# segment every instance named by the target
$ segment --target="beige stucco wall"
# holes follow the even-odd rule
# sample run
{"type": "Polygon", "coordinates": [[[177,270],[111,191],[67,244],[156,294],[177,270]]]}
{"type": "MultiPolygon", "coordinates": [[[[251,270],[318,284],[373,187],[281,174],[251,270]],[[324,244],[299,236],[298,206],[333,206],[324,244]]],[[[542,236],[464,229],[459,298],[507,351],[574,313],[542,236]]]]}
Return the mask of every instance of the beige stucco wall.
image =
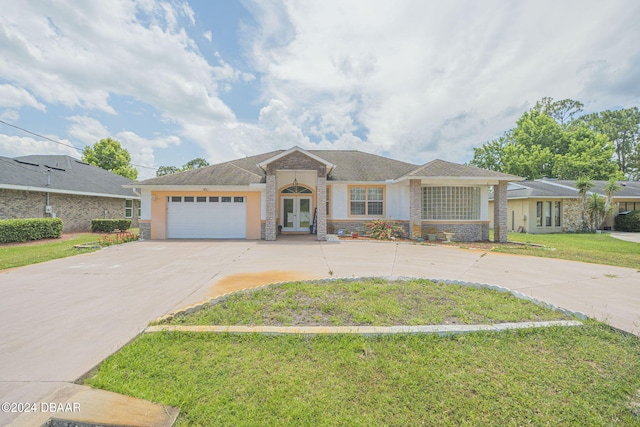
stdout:
{"type": "Polygon", "coordinates": [[[261,237],[261,221],[260,217],[261,205],[261,201],[260,192],[223,191],[151,191],[151,239],[166,240],[167,224],[167,197],[172,196],[220,196],[244,196],[247,202],[246,225],[246,238],[250,240],[259,240],[261,237]]]}

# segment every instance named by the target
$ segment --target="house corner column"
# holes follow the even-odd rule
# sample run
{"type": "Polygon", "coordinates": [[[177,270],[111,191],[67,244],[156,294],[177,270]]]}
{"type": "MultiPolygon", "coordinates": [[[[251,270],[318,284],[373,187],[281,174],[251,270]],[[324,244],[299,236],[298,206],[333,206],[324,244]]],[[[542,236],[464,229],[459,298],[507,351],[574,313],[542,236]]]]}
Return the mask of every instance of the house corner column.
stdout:
{"type": "Polygon", "coordinates": [[[317,240],[322,241],[326,240],[327,229],[326,220],[326,177],[319,175],[317,179],[317,240]]]}
{"type": "Polygon", "coordinates": [[[507,205],[507,191],[508,181],[500,181],[498,185],[494,185],[494,242],[506,243],[508,240],[508,233],[507,214],[508,210],[507,205]]]}
{"type": "Polygon", "coordinates": [[[410,203],[409,210],[410,208],[409,223],[409,239],[416,239],[422,236],[422,208],[421,185],[421,180],[416,179],[412,179],[409,181],[410,203]]]}
{"type": "Polygon", "coordinates": [[[277,203],[276,178],[275,174],[267,174],[266,179],[266,213],[265,236],[265,240],[270,241],[276,241],[277,229],[276,219],[277,213],[277,203]]]}

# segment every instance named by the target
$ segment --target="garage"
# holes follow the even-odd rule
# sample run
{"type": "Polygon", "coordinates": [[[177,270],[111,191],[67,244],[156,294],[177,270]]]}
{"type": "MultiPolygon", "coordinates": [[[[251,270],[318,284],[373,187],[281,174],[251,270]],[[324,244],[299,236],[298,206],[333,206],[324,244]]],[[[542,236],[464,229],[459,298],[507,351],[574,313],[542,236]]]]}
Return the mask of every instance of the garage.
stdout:
{"type": "Polygon", "coordinates": [[[246,225],[247,205],[245,196],[167,196],[167,238],[227,239],[246,238],[246,225]]]}

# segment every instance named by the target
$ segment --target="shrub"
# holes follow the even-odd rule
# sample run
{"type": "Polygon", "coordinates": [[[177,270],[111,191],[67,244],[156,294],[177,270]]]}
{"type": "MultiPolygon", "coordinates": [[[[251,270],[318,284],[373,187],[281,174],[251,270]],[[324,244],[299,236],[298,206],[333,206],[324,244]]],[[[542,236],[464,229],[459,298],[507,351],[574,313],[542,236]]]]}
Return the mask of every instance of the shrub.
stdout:
{"type": "Polygon", "coordinates": [[[402,226],[398,225],[395,221],[387,219],[379,219],[377,220],[373,220],[366,223],[368,230],[368,236],[375,239],[382,240],[392,240],[396,238],[404,236],[404,230],[402,226]]]}
{"type": "Polygon", "coordinates": [[[38,240],[48,238],[60,238],[63,228],[63,221],[59,218],[28,218],[26,219],[18,219],[0,220],[0,243],[19,242],[23,242],[33,240],[38,240]]]}
{"type": "Polygon", "coordinates": [[[91,230],[94,232],[105,232],[109,233],[115,230],[126,231],[131,227],[131,220],[127,219],[93,219],[91,222],[91,230]]]}
{"type": "Polygon", "coordinates": [[[615,229],[619,231],[640,232],[640,211],[632,211],[624,215],[620,215],[616,216],[615,221],[615,229]]]}

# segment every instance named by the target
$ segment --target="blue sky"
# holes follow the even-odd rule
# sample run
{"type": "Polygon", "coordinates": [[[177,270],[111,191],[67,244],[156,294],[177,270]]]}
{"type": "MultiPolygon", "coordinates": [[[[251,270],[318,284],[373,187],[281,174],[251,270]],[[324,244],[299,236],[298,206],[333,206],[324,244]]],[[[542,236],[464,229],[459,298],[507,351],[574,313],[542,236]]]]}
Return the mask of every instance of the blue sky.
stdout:
{"type": "MultiPolygon", "coordinates": [[[[584,102],[586,112],[640,106],[640,3],[635,0],[584,0],[460,1],[403,0],[243,1],[221,0],[176,1],[86,0],[49,2],[0,0],[0,120],[82,149],[104,137],[116,138],[129,150],[143,180],[156,174],[152,168],[162,165],[179,166],[198,156],[215,163],[268,151],[287,148],[356,149],[421,164],[436,158],[457,162],[469,161],[474,148],[512,128],[519,116],[542,97],[571,98],[584,102]]],[[[80,157],[81,151],[24,133],[0,122],[0,155],[12,157],[30,154],[65,154],[80,157]]]]}

